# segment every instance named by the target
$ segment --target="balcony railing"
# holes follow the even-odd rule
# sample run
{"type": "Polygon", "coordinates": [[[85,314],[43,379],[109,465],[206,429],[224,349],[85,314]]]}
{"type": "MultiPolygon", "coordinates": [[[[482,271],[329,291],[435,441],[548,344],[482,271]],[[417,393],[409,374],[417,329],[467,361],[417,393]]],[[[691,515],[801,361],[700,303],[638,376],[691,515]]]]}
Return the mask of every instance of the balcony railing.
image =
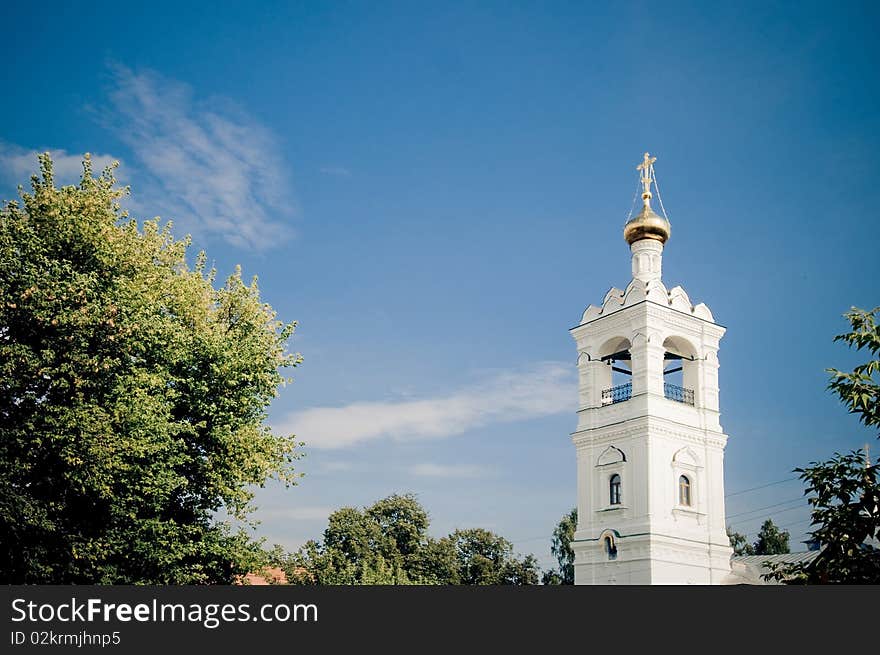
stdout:
{"type": "Polygon", "coordinates": [[[667,399],[691,405],[694,405],[694,391],[692,390],[668,383],[664,383],[664,395],[667,399]]]}
{"type": "Polygon", "coordinates": [[[602,391],[602,406],[625,401],[630,399],[632,395],[632,383],[626,383],[602,391]]]}

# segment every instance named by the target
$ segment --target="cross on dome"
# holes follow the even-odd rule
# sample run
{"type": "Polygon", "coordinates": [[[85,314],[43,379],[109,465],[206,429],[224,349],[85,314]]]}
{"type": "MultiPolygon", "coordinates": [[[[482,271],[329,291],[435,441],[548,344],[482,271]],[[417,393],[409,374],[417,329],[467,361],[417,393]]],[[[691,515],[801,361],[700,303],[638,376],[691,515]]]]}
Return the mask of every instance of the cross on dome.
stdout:
{"type": "Polygon", "coordinates": [[[641,180],[643,188],[643,192],[642,197],[645,205],[648,205],[652,195],[650,189],[650,187],[654,177],[653,172],[653,163],[658,159],[655,157],[651,157],[649,153],[645,151],[643,158],[643,162],[636,167],[637,170],[642,171],[641,180]]]}
{"type": "Polygon", "coordinates": [[[650,201],[652,197],[651,188],[652,182],[656,187],[656,179],[654,171],[654,162],[658,159],[645,152],[643,156],[643,161],[635,168],[641,172],[640,180],[643,188],[642,198],[643,202],[643,207],[640,213],[627,222],[624,228],[624,237],[630,245],[640,240],[646,239],[658,241],[662,244],[668,240],[671,232],[671,227],[667,218],[657,215],[650,206],[650,201]]]}

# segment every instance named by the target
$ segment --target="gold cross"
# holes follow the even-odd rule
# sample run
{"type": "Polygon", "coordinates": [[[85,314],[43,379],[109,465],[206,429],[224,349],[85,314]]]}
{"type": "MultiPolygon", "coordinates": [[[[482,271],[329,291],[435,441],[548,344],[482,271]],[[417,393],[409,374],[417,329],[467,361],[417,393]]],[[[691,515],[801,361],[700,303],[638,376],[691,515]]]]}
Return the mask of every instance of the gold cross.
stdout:
{"type": "Polygon", "coordinates": [[[637,170],[642,171],[641,181],[643,186],[643,199],[648,200],[651,196],[650,187],[652,179],[652,167],[657,158],[655,157],[651,157],[649,153],[645,151],[644,155],[643,162],[637,166],[637,170]]]}

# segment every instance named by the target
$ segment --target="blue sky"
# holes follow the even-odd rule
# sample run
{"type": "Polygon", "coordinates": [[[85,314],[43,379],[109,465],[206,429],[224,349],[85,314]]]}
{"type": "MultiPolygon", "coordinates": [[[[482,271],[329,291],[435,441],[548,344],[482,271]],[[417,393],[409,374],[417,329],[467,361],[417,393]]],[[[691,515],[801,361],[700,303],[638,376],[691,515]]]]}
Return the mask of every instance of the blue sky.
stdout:
{"type": "MultiPolygon", "coordinates": [[[[706,303],[728,331],[720,352],[722,422],[729,436],[725,483],[729,493],[792,478],[791,468],[876,440],[825,391],[827,366],[849,367],[859,359],[830,340],[846,327],[842,311],[878,305],[876,178],[879,124],[875,4],[731,3],[710,9],[702,3],[317,3],[150,4],[148,8],[96,3],[33,8],[24,2],[4,8],[7,101],[0,105],[0,188],[8,199],[33,167],[33,151],[54,150],[61,174],[74,178],[82,151],[123,162],[118,176],[132,187],[131,209],[135,216],[173,218],[178,233],[191,233],[224,273],[240,262],[284,320],[301,321],[293,346],[306,360],[270,409],[273,425],[296,426],[307,447],[302,484],[286,491],[272,485],[258,494],[262,534],[291,548],[321,534],[328,512],[342,505],[363,505],[393,492],[415,492],[432,515],[434,533],[475,525],[494,529],[549,566],[549,536],[558,518],[574,504],[575,349],[567,330],[611,287],[629,282],[629,252],[620,232],[636,186],[635,164],[646,149],[657,155],[656,171],[674,231],[664,256],[664,280],[706,303]]],[[[728,498],[730,523],[752,536],[768,513],[800,539],[807,526],[799,482],[786,482],[728,498]]]]}

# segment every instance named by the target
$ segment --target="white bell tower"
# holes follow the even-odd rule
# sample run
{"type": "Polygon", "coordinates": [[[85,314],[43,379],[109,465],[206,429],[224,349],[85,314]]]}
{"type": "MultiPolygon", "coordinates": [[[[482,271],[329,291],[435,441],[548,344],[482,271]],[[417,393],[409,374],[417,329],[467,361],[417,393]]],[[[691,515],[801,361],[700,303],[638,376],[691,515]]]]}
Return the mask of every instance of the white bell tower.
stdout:
{"type": "Polygon", "coordinates": [[[663,247],[670,235],[670,223],[651,209],[654,159],[647,152],[641,165],[643,210],[625,225],[624,236],[632,249],[632,279],[624,290],[610,289],[600,307],[589,305],[579,325],[570,331],[577,344],[579,379],[578,425],[572,436],[576,448],[578,525],[573,543],[576,584],[720,584],[729,573],[731,550],[726,532],[722,459],[727,438],[719,423],[718,350],[725,328],[717,324],[706,304],[693,305],[680,285],[668,290],[661,280],[663,247]]]}

